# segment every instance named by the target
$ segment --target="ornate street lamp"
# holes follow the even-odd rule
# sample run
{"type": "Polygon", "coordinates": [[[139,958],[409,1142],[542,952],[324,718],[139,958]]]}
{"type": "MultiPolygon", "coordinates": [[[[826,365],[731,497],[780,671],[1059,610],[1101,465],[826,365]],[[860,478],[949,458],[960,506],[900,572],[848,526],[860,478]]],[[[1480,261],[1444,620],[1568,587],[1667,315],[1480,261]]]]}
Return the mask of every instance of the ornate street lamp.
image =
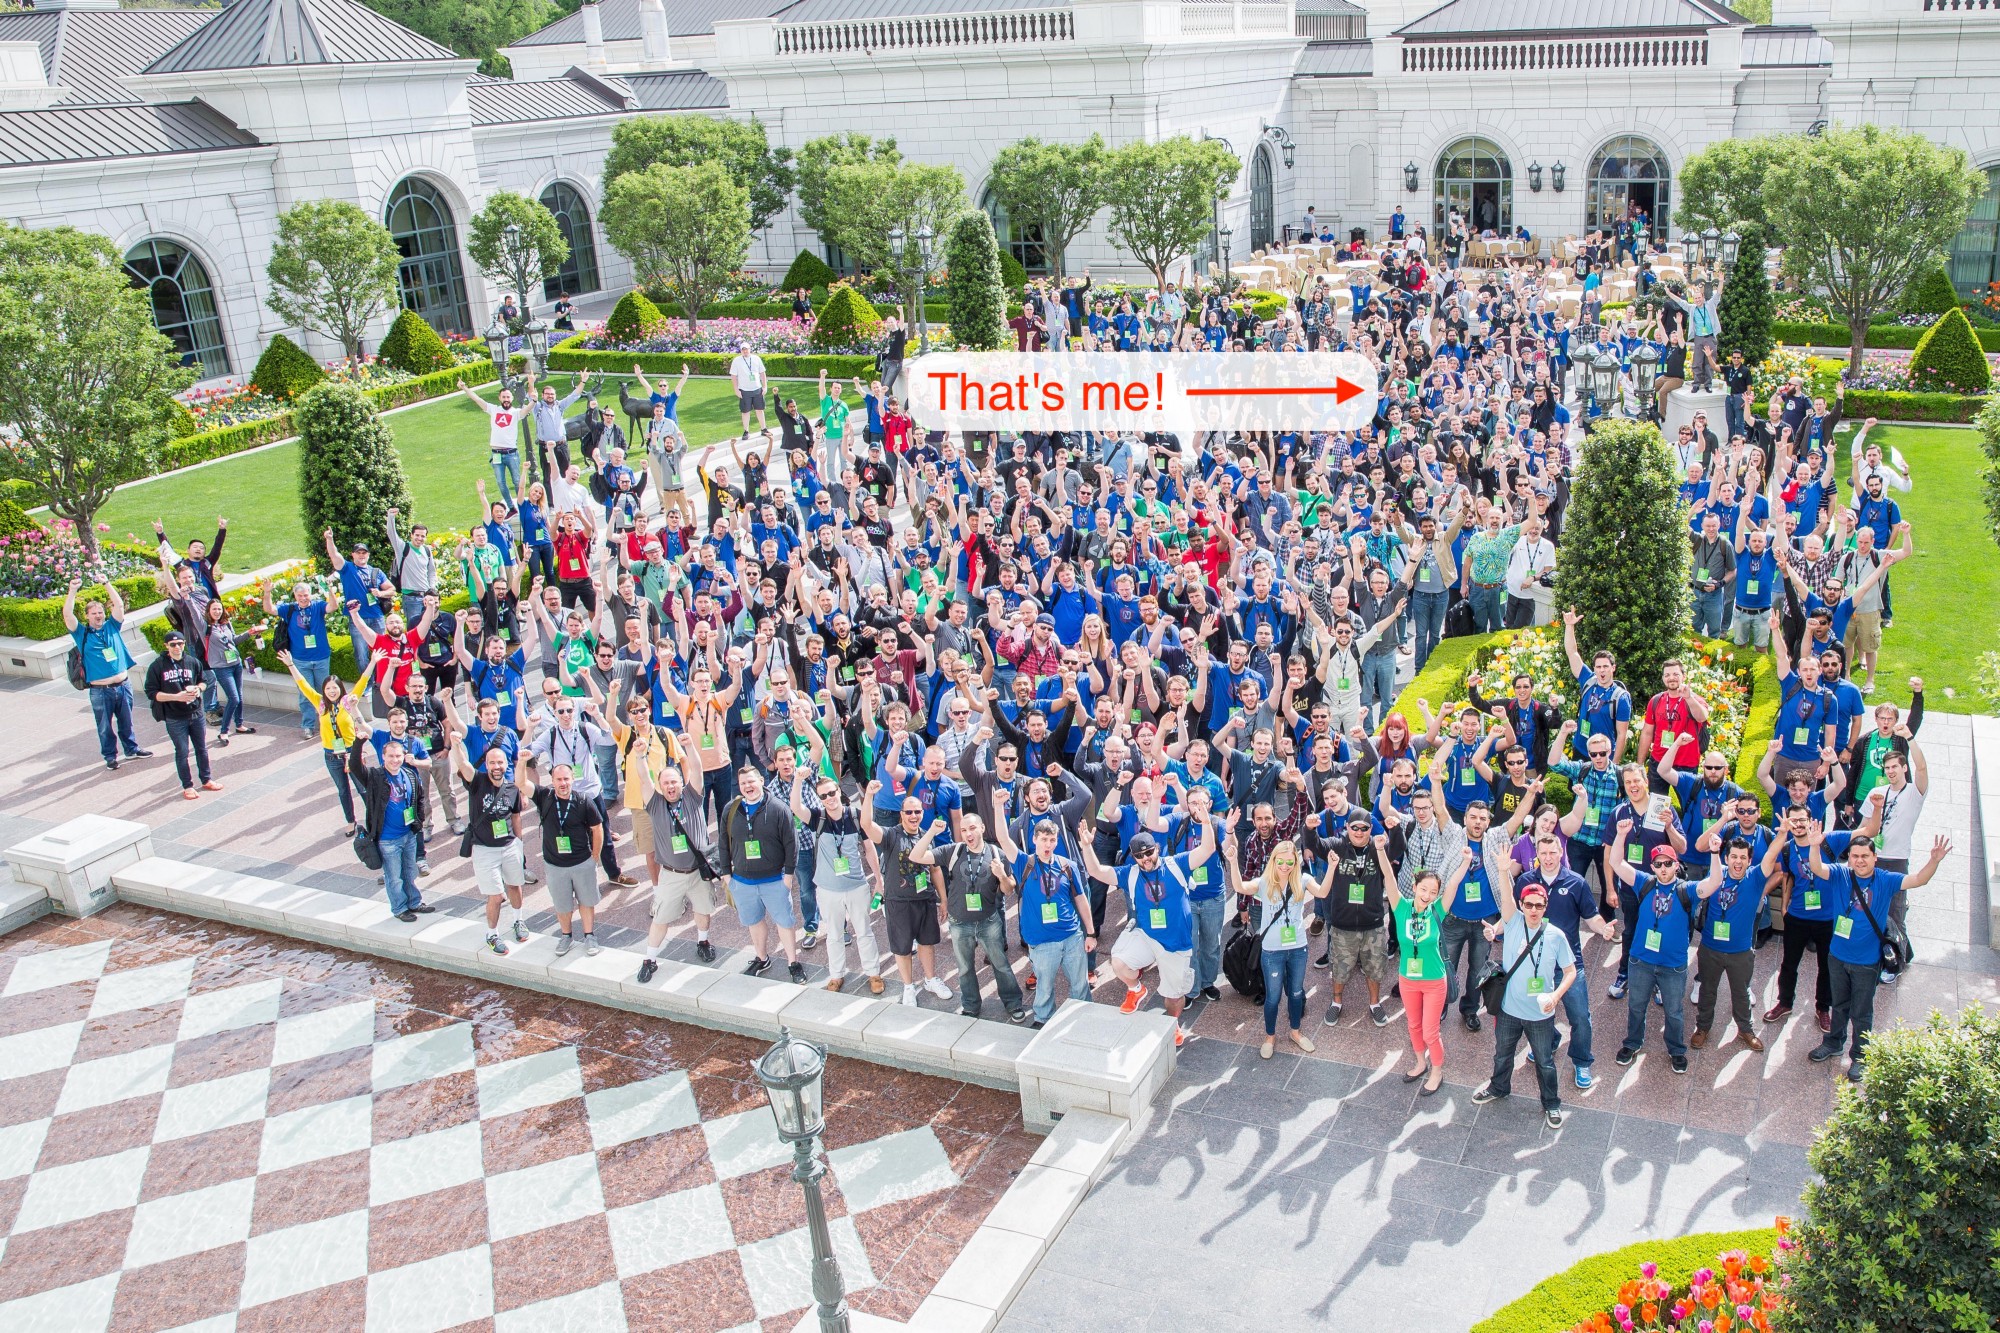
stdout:
{"type": "Polygon", "coordinates": [[[1551,167],[1551,179],[1554,192],[1561,193],[1565,190],[1566,176],[1566,165],[1559,160],[1551,167]]]}
{"type": "Polygon", "coordinates": [[[537,316],[531,315],[523,328],[524,347],[533,373],[537,380],[542,379],[547,366],[549,346],[549,326],[537,316]]]}
{"type": "Polygon", "coordinates": [[[1653,416],[1652,401],[1660,358],[1658,351],[1649,343],[1642,346],[1632,357],[1635,390],[1642,405],[1642,412],[1649,419],[1653,416]]]}
{"type": "Polygon", "coordinates": [[[1713,264],[1719,255],[1720,232],[1714,225],[1710,225],[1701,233],[1702,256],[1705,263],[1713,264]]]}
{"type": "Polygon", "coordinates": [[[1527,168],[1530,188],[1532,192],[1540,192],[1542,188],[1544,167],[1537,161],[1532,162],[1527,168]]]}
{"type": "Polygon", "coordinates": [[[497,316],[485,332],[484,337],[492,363],[504,387],[509,363],[509,333],[504,321],[497,316]]]}
{"type": "Polygon", "coordinates": [[[920,356],[928,351],[928,324],[926,298],[928,276],[934,260],[934,232],[927,223],[920,226],[916,234],[917,256],[919,263],[915,297],[919,319],[920,356]]]}
{"type": "Polygon", "coordinates": [[[1233,237],[1233,229],[1225,224],[1218,229],[1218,233],[1220,241],[1220,255],[1224,270],[1223,279],[1226,287],[1229,280],[1230,272],[1231,249],[1233,237]]]}
{"type": "Polygon", "coordinates": [[[1418,191],[1420,169],[1414,161],[1409,161],[1403,168],[1406,191],[1413,193],[1418,191]]]}
{"type": "Polygon", "coordinates": [[[812,1287],[822,1333],[848,1333],[849,1325],[842,1275],[832,1249],[820,1182],[827,1171],[816,1150],[816,1140],[824,1129],[823,1088],[825,1052],[821,1046],[793,1036],[782,1026],[778,1042],[756,1063],[755,1072],[767,1094],[780,1137],[795,1150],[793,1178],[804,1191],[813,1258],[812,1287]]]}
{"type": "Polygon", "coordinates": [[[1684,266],[1691,273],[1700,260],[1701,250],[1701,239],[1696,233],[1688,232],[1681,237],[1681,244],[1684,266]]]}
{"type": "Polygon", "coordinates": [[[1609,413],[1617,395],[1618,363],[1608,350],[1599,350],[1590,363],[1590,384],[1592,397],[1601,413],[1609,413]]]}
{"type": "Polygon", "coordinates": [[[1721,263],[1724,268],[1733,268],[1737,261],[1740,251],[1741,237],[1733,228],[1721,235],[1720,242],[1721,263]]]}

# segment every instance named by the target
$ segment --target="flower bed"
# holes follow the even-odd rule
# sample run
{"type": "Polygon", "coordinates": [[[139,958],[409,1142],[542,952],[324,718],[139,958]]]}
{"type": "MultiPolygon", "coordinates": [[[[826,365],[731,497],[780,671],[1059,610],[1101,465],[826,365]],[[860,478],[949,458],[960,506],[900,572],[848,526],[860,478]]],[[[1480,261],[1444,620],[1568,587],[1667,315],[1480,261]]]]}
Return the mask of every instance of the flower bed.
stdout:
{"type": "Polygon", "coordinates": [[[1852,423],[1871,416],[1887,421],[1966,423],[1974,419],[1987,400],[1987,396],[1941,392],[1911,384],[1907,352],[1881,352],[1865,355],[1862,370],[1857,377],[1845,373],[1845,358],[1812,357],[1804,347],[1779,345],[1753,373],[1754,409],[1760,417],[1772,392],[1783,387],[1794,375],[1804,378],[1810,393],[1831,399],[1842,379],[1848,384],[1844,415],[1852,423]]]}
{"type": "Polygon", "coordinates": [[[585,333],[564,343],[566,347],[580,342],[579,350],[630,353],[713,354],[732,357],[746,341],[754,352],[764,356],[801,356],[813,353],[872,356],[887,343],[884,337],[862,344],[831,348],[815,348],[804,325],[787,319],[712,319],[691,327],[685,320],[668,319],[664,329],[638,341],[619,343],[602,334],[585,333]]]}
{"type": "MultiPolygon", "coordinates": [[[[1824,347],[1843,348],[1850,346],[1851,337],[1849,327],[1839,322],[1794,321],[1781,319],[1772,322],[1771,335],[1780,342],[1824,347]]],[[[1896,324],[1870,326],[1864,342],[1865,348],[1913,350],[1925,331],[1924,327],[1910,327],[1896,324]]],[[[1974,331],[1982,347],[1989,353],[2000,352],[2000,327],[1975,327],[1974,331]]]]}
{"type": "MultiPolygon", "coordinates": [[[[62,599],[73,577],[100,583],[106,578],[118,579],[157,567],[157,561],[146,547],[101,542],[95,558],[85,549],[69,520],[55,519],[51,528],[33,526],[9,536],[0,536],[0,599],[19,600],[62,599]]],[[[109,532],[108,525],[99,524],[99,533],[109,532]]]]}
{"type": "MultiPolygon", "coordinates": [[[[291,398],[264,393],[249,383],[206,389],[190,389],[179,396],[197,426],[197,433],[289,415],[291,398]]],[[[324,363],[328,381],[354,383],[365,390],[378,389],[425,379],[371,357],[356,367],[341,359],[324,363]]],[[[446,344],[460,364],[447,370],[464,373],[463,367],[491,364],[484,342],[460,339],[446,344]]]]}
{"type": "Polygon", "coordinates": [[[1547,1279],[1473,1328],[1472,1333],[1559,1333],[1564,1330],[1598,1333],[1670,1329],[1705,1333],[1765,1332],[1780,1325],[1773,1317],[1782,1306],[1778,1260],[1790,1244],[1787,1219],[1779,1218],[1777,1227],[1731,1232],[1699,1233],[1667,1240],[1642,1242],[1586,1259],[1547,1279]],[[1686,1308],[1681,1322],[1661,1322],[1678,1304],[1686,1308]],[[1650,1305],[1653,1322],[1641,1322],[1650,1305]],[[1738,1315],[1738,1306],[1748,1307],[1748,1316],[1738,1315]],[[1666,1299],[1659,1296],[1661,1285],[1668,1287],[1666,1299]]]}
{"type": "MultiPolygon", "coordinates": [[[[725,376],[735,351],[691,353],[671,352],[635,352],[630,350],[590,347],[591,335],[580,333],[551,349],[550,369],[565,372],[598,372],[610,375],[628,375],[635,362],[650,376],[677,375],[684,364],[694,375],[725,376]]],[[[767,374],[773,378],[815,378],[822,368],[832,378],[872,377],[876,364],[874,354],[814,354],[763,354],[767,374]]]]}

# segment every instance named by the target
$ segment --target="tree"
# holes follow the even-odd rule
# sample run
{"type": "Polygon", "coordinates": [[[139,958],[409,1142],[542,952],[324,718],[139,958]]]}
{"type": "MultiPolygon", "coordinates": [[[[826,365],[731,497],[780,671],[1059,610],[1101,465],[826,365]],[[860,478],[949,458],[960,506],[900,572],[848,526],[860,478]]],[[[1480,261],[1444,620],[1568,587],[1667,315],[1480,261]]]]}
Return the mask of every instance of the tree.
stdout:
{"type": "Polygon", "coordinates": [[[801,249],[788,268],[780,284],[785,291],[794,291],[802,288],[810,291],[829,286],[839,277],[819,256],[806,249],[801,249]]]}
{"type": "Polygon", "coordinates": [[[1941,147],[1918,133],[1867,126],[1831,129],[1772,161],[1764,183],[1766,210],[1785,255],[1785,268],[1844,315],[1850,327],[1850,372],[1859,373],[1870,318],[1893,307],[1917,273],[1938,262],[1986,187],[1983,174],[1972,170],[1962,149],[1941,147]]]}
{"type": "Polygon", "coordinates": [[[902,161],[893,136],[877,141],[864,134],[847,133],[807,141],[799,150],[797,173],[798,210],[802,221],[824,240],[831,242],[826,205],[829,173],[837,166],[877,163],[893,167],[902,161]]]}
{"type": "Polygon", "coordinates": [[[1744,227],[1736,264],[1730,271],[1720,295],[1718,349],[1725,358],[1731,351],[1741,351],[1750,366],[1759,365],[1769,356],[1775,344],[1771,329],[1775,313],[1773,297],[1765,265],[1765,249],[1762,229],[1753,223],[1744,227]]]}
{"type": "Polygon", "coordinates": [[[990,185],[1013,225],[1037,227],[1059,278],[1063,275],[1066,249],[1104,206],[1106,190],[1104,175],[1106,148],[1099,134],[1080,144],[1047,143],[1029,136],[999,151],[990,170],[990,185]]]}
{"type": "Polygon", "coordinates": [[[327,565],[323,532],[332,529],[339,550],[350,550],[354,542],[379,543],[389,508],[397,508],[408,523],[415,511],[391,432],[360,388],[353,383],[334,381],[317,386],[299,400],[292,412],[299,439],[300,509],[307,549],[322,569],[327,565]]]}
{"type": "Polygon", "coordinates": [[[154,326],[149,296],[125,274],[119,254],[106,241],[65,227],[35,232],[0,222],[0,420],[10,424],[0,443],[0,478],[27,483],[25,498],[72,522],[84,549],[96,555],[95,516],[119,484],[153,474],[170,431],[172,397],[196,378],[171,341],[154,326]]]}
{"type": "Polygon", "coordinates": [[[1112,237],[1164,287],[1168,267],[1176,260],[1190,254],[1212,228],[1215,203],[1238,176],[1241,164],[1223,142],[1179,137],[1153,142],[1137,142],[1108,154],[1104,168],[1112,237]]]}
{"type": "Polygon", "coordinates": [[[401,256],[388,229],[353,204],[329,199],[301,202],[279,215],[277,236],[267,271],[272,291],[267,304],[288,323],[338,341],[351,361],[361,358],[363,334],[374,319],[399,301],[398,275],[401,256]]]}
{"type": "Polygon", "coordinates": [[[570,247],[554,214],[540,202],[503,190],[492,195],[467,226],[467,249],[472,258],[492,278],[516,292],[522,310],[532,308],[535,288],[554,275],[569,256],[570,247]]]}
{"type": "Polygon", "coordinates": [[[815,348],[836,349],[864,347],[879,335],[882,320],[873,305],[844,282],[833,287],[825,304],[815,321],[810,340],[815,348]]]}
{"type": "Polygon", "coordinates": [[[2000,1231],[2000,1020],[1973,1004],[1953,1018],[1933,1010],[1922,1028],[1903,1025],[1870,1036],[1862,1090],[1842,1089],[1836,1108],[1807,1155],[1815,1174],[1802,1195],[1807,1216],[1791,1233],[1797,1247],[1785,1264],[1789,1282],[1785,1329],[1893,1330],[1897,1333],[1945,1333],[1992,1328],[2000,1317],[2000,1266],[1994,1263],[1995,1237],[2000,1231]]]}
{"type": "Polygon", "coordinates": [[[1620,679],[1641,699],[1659,688],[1661,664],[1682,652],[1690,621],[1687,588],[1691,556],[1686,517],[1672,455],[1656,425],[1618,420],[1599,425],[1588,437],[1567,510],[1555,591],[1557,607],[1577,609],[1579,642],[1609,648],[1618,658],[1620,679]]]}
{"type": "Polygon", "coordinates": [[[566,10],[574,10],[575,4],[554,5],[547,0],[362,0],[370,9],[451,49],[460,56],[480,60],[480,72],[500,78],[512,77],[511,66],[501,49],[546,25],[566,10]]]}
{"type": "Polygon", "coordinates": [[[613,344],[622,346],[635,343],[662,330],[666,324],[666,317],[643,292],[635,289],[621,297],[607,321],[605,331],[606,336],[613,344]]]}
{"type": "Polygon", "coordinates": [[[845,250],[860,272],[891,267],[892,259],[891,232],[900,227],[912,247],[920,230],[929,228],[936,247],[934,261],[941,258],[948,227],[965,206],[963,180],[954,166],[876,162],[836,165],[827,172],[825,239],[845,250]]]}
{"type": "Polygon", "coordinates": [[[384,362],[410,374],[419,376],[450,368],[458,362],[432,327],[414,311],[406,310],[399,315],[378,347],[378,356],[384,362]]]}
{"type": "Polygon", "coordinates": [[[953,225],[947,249],[947,288],[952,333],[962,346],[980,350],[999,350],[1004,346],[1006,297],[1001,285],[999,250],[990,218],[983,211],[970,210],[960,215],[953,225]]]}
{"type": "Polygon", "coordinates": [[[1919,275],[1905,292],[1901,305],[1905,313],[1936,316],[1960,308],[1960,300],[1944,264],[1932,266],[1919,275]]]}
{"type": "Polygon", "coordinates": [[[1963,394],[1983,394],[1992,387],[1992,374],[1983,349],[1963,310],[1955,306],[1931,325],[1918,341],[1912,355],[1909,374],[1912,387],[1920,391],[1939,391],[1963,394]]]}
{"type": "Polygon", "coordinates": [[[277,398],[297,398],[326,379],[326,373],[317,362],[282,333],[274,336],[261,355],[252,373],[250,383],[262,394],[277,398]]]}
{"type": "Polygon", "coordinates": [[[1776,135],[1747,139],[1721,139],[1689,157],[1682,169],[1677,184],[1681,199],[1675,218],[1682,229],[1697,232],[1712,225],[1722,230],[1766,223],[1765,198],[1765,177],[1771,164],[1805,142],[1804,136],[1776,135]]]}
{"type": "Polygon", "coordinates": [[[683,167],[659,164],[618,177],[609,188],[602,213],[606,236],[632,261],[643,282],[657,282],[671,293],[685,313],[691,331],[698,327],[699,313],[747,257],[751,231],[748,193],[720,163],[711,161],[683,167]]]}
{"type": "Polygon", "coordinates": [[[721,165],[732,180],[747,190],[751,232],[761,232],[786,206],[795,182],[790,149],[770,146],[764,125],[754,117],[748,121],[727,120],[696,114],[624,120],[615,127],[604,165],[606,192],[617,178],[660,164],[685,167],[709,161],[721,165]]]}

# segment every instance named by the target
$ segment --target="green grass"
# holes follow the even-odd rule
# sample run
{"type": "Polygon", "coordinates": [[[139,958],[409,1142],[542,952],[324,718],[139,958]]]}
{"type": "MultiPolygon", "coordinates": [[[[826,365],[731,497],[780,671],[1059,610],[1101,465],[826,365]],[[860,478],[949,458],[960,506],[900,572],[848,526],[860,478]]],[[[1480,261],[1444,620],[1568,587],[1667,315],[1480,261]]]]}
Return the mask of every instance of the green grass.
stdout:
{"type": "MultiPolygon", "coordinates": [[[[223,563],[228,572],[242,572],[301,557],[303,541],[297,489],[297,443],[293,442],[130,486],[118,492],[98,517],[118,540],[129,534],[149,543],[151,522],[162,518],[176,544],[212,536],[218,514],[231,520],[223,563]]],[[[466,528],[479,516],[475,482],[483,476],[491,486],[484,417],[465,399],[450,395],[388,417],[415,502],[415,517],[435,527],[466,528]]],[[[734,393],[726,378],[690,379],[677,411],[684,430],[696,448],[741,433],[734,393]]],[[[806,381],[778,381],[774,388],[799,398],[808,412],[816,414],[815,385],[806,381]]],[[[601,393],[615,408],[617,380],[607,380],[601,393]]],[[[861,405],[850,384],[846,398],[858,414],[861,405]]],[[[558,390],[567,392],[572,377],[556,376],[558,390]]],[[[767,417],[775,431],[775,412],[767,417]]]]}
{"type": "Polygon", "coordinates": [[[1744,1231],[1698,1233],[1678,1238],[1641,1242],[1586,1259],[1538,1284],[1534,1289],[1473,1327],[1472,1333],[1559,1333],[1617,1304],[1619,1287],[1626,1281],[1639,1278],[1641,1263],[1658,1263],[1660,1278],[1680,1288],[1697,1269],[1714,1266],[1718,1255],[1735,1250],[1771,1258],[1778,1236],[1772,1227],[1744,1231]]]}

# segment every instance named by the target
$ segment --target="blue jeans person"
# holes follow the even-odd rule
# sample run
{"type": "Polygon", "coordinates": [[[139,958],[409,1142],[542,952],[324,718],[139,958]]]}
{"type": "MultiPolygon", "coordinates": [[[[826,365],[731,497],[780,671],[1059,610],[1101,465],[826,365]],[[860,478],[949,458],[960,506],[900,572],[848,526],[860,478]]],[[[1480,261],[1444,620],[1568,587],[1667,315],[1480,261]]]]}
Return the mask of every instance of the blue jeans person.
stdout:
{"type": "Polygon", "coordinates": [[[1396,676],[1397,656],[1393,648],[1388,651],[1371,653],[1364,658],[1361,664],[1363,695],[1363,706],[1372,710],[1372,722],[1378,726],[1393,706],[1396,696],[1396,676]]]}
{"type": "Polygon", "coordinates": [[[1193,969],[1194,973],[1194,989],[1196,993],[1215,985],[1221,973],[1222,951],[1222,933],[1225,915],[1224,899],[1219,896],[1211,899],[1194,900],[1190,904],[1194,928],[1193,969]]]}
{"type": "Polygon", "coordinates": [[[418,840],[412,835],[407,834],[391,840],[381,840],[378,844],[383,860],[383,870],[386,894],[391,911],[399,915],[422,904],[418,882],[417,864],[419,857],[418,840]]]}
{"type": "Polygon", "coordinates": [[[1058,974],[1067,980],[1070,998],[1087,1003],[1090,997],[1086,972],[1084,936],[1079,932],[1053,941],[1030,945],[1028,949],[1031,965],[1037,981],[1034,1021],[1038,1024],[1044,1023],[1052,1016],[1056,1006],[1056,979],[1058,974]]]}
{"type": "Polygon", "coordinates": [[[1747,424],[1744,405],[1741,396],[1733,393],[1728,395],[1725,400],[1725,412],[1726,426],[1729,438],[1746,434],[1747,424]]]}
{"type": "Polygon", "coordinates": [[[1475,585],[1471,587],[1468,600],[1471,604],[1476,632],[1483,633],[1496,632],[1503,628],[1503,587],[1498,585],[1490,588],[1475,585]]]}
{"type": "Polygon", "coordinates": [[[1266,991],[1264,1003],[1264,1024],[1267,1036],[1275,1036],[1277,1015],[1281,992],[1286,1003],[1288,1024],[1291,1031],[1298,1031],[1303,1020],[1305,1009],[1306,947],[1277,949],[1266,948],[1262,955],[1262,973],[1266,991]]]}
{"type": "Polygon", "coordinates": [[[1569,1025],[1568,1048],[1573,1066],[1579,1071],[1588,1071],[1593,1067],[1592,1030],[1586,969],[1579,964],[1573,984],[1563,994],[1563,1009],[1569,1025]]]}
{"type": "Polygon", "coordinates": [[[167,718],[163,724],[173,745],[176,771],[184,790],[193,790],[198,783],[207,783],[211,776],[206,741],[206,722],[198,710],[193,717],[187,718],[167,718]],[[190,750],[195,763],[190,767],[190,750]]]}
{"type": "Polygon", "coordinates": [[[1687,969],[1685,965],[1678,968],[1663,967],[1635,957],[1630,961],[1628,975],[1628,1020],[1624,1048],[1636,1051],[1644,1046],[1648,1010],[1655,988],[1664,1001],[1666,1046],[1670,1055],[1684,1055],[1686,1051],[1684,1036],[1687,969]]]}
{"type": "Polygon", "coordinates": [[[1481,969],[1491,956],[1491,946],[1483,936],[1484,922],[1467,920],[1454,915],[1446,915],[1441,932],[1441,949],[1447,977],[1446,1007],[1456,1002],[1462,1017],[1472,1017],[1479,1012],[1482,998],[1477,986],[1481,969]],[[1459,978],[1459,960],[1462,953],[1465,960],[1463,986],[1459,978]]]}
{"type": "Polygon", "coordinates": [[[222,713],[218,731],[219,735],[226,737],[232,729],[240,727],[243,722],[242,678],[243,666],[240,661],[226,666],[211,669],[209,677],[219,685],[223,698],[222,713]]]}
{"type": "Polygon", "coordinates": [[[820,914],[816,890],[816,851],[811,849],[800,850],[795,868],[802,931],[816,934],[820,924],[820,914]]]}
{"type": "Polygon", "coordinates": [[[1559,1083],[1554,1059],[1556,1034],[1553,1017],[1532,1021],[1525,1021],[1504,1010],[1496,1019],[1496,1041],[1493,1067],[1487,1087],[1495,1096],[1510,1096],[1515,1053],[1523,1036],[1528,1041],[1538,1082],[1541,1105],[1546,1112],[1560,1108],[1559,1083]]]}
{"type": "Polygon", "coordinates": [[[1718,586],[1715,590],[1707,592],[1694,590],[1691,595],[1693,628],[1695,633],[1712,638],[1721,638],[1727,629],[1729,604],[1726,587],[1718,586]]]}
{"type": "Polygon", "coordinates": [[[1448,590],[1433,592],[1414,591],[1410,597],[1410,618],[1414,632],[1414,670],[1421,671],[1431,653],[1441,641],[1449,596],[1448,590]]]}
{"type": "MultiPolygon", "coordinates": [[[[306,661],[294,659],[293,664],[299,675],[316,695],[323,697],[323,687],[330,674],[330,660],[306,661]]],[[[319,735],[319,714],[314,705],[301,694],[299,705],[301,728],[313,736],[319,735]]]]}
{"type": "Polygon", "coordinates": [[[351,826],[356,822],[352,782],[343,754],[330,751],[323,751],[324,760],[339,799],[344,822],[351,826]]]}
{"type": "Polygon", "coordinates": [[[89,687],[90,701],[102,757],[108,763],[117,760],[121,744],[127,757],[137,757],[140,748],[133,730],[132,694],[127,682],[89,687]]]}
{"type": "Polygon", "coordinates": [[[1010,1016],[1024,1009],[1024,996],[1007,960],[1004,936],[1004,916],[997,912],[982,920],[950,923],[950,936],[959,974],[961,1009],[965,1014],[978,1015],[982,1009],[979,980],[975,968],[975,947],[984,951],[995,978],[998,997],[1004,1011],[1010,1016]]]}
{"type": "Polygon", "coordinates": [[[501,497],[501,502],[512,509],[514,502],[514,496],[520,489],[520,466],[518,450],[491,452],[490,462],[501,497]]]}

